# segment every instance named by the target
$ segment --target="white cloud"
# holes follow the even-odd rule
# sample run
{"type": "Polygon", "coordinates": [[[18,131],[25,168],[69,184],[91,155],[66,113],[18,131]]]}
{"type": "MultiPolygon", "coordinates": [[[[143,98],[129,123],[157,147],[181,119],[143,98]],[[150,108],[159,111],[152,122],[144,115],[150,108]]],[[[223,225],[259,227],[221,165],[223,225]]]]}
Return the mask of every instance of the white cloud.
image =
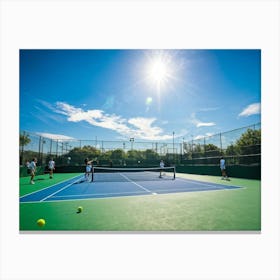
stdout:
{"type": "Polygon", "coordinates": [[[195,113],[192,113],[191,116],[191,122],[197,127],[205,127],[214,126],[217,125],[213,122],[203,122],[196,118],[196,117],[195,113]]]}
{"type": "Polygon", "coordinates": [[[206,133],[206,136],[209,137],[213,136],[215,134],[213,133],[206,133]]]}
{"type": "Polygon", "coordinates": [[[36,134],[45,138],[51,139],[54,140],[66,141],[68,140],[71,141],[69,140],[74,140],[76,139],[69,136],[57,134],[45,133],[41,132],[37,132],[36,134]]]}
{"type": "Polygon", "coordinates": [[[259,103],[254,103],[249,105],[237,116],[243,117],[247,117],[253,115],[262,113],[261,112],[261,104],[259,103]]]}
{"type": "Polygon", "coordinates": [[[215,134],[213,133],[207,133],[204,135],[198,135],[193,138],[195,140],[201,139],[213,136],[215,134]]]}
{"type": "MultiPolygon", "coordinates": [[[[159,127],[153,124],[156,122],[156,118],[148,118],[138,117],[127,119],[117,115],[113,114],[108,114],[101,110],[89,110],[85,111],[81,108],[77,108],[69,104],[62,102],[56,102],[57,107],[53,111],[60,114],[67,116],[67,120],[71,122],[78,122],[85,121],[91,125],[100,127],[108,129],[115,131],[121,135],[127,137],[133,137],[138,139],[149,140],[166,140],[174,138],[172,134],[164,134],[164,131],[159,127]]],[[[181,137],[183,133],[175,135],[177,137],[181,137]]]]}
{"type": "MultiPolygon", "coordinates": [[[[135,138],[137,138],[147,140],[168,140],[173,138],[173,135],[163,134],[163,130],[159,127],[157,126],[153,126],[153,125],[156,120],[155,118],[148,118],[138,117],[136,118],[132,118],[128,120],[129,124],[133,125],[131,132],[135,138]]],[[[175,139],[176,138],[181,137],[186,132],[183,132],[175,136],[174,134],[175,139]]]]}
{"type": "Polygon", "coordinates": [[[155,118],[148,118],[139,117],[135,118],[132,118],[128,120],[128,123],[133,125],[138,133],[139,134],[143,134],[144,131],[144,134],[149,135],[149,133],[153,137],[162,133],[162,129],[158,127],[154,126],[152,126],[153,124],[156,120],[155,118]]]}
{"type": "Polygon", "coordinates": [[[204,126],[208,127],[211,126],[215,126],[215,123],[214,122],[210,122],[206,123],[208,122],[202,123],[204,122],[199,122],[195,125],[198,127],[206,127],[204,126]]]}
{"type": "Polygon", "coordinates": [[[204,135],[198,135],[194,137],[193,140],[196,140],[201,139],[205,137],[204,135]]]}

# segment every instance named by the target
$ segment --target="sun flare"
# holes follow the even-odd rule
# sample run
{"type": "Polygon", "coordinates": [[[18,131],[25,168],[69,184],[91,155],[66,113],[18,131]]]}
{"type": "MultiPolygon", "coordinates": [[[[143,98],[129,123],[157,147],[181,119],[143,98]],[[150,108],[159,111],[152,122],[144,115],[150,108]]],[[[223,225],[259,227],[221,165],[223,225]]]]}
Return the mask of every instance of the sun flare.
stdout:
{"type": "Polygon", "coordinates": [[[173,73],[172,62],[171,56],[167,54],[169,53],[163,52],[159,52],[161,53],[155,53],[149,58],[149,62],[147,65],[147,77],[151,85],[156,87],[158,94],[165,88],[172,77],[173,73]]]}
{"type": "Polygon", "coordinates": [[[167,67],[165,63],[160,59],[156,59],[151,65],[150,74],[151,79],[155,81],[156,83],[160,83],[164,81],[167,77],[167,67]]]}

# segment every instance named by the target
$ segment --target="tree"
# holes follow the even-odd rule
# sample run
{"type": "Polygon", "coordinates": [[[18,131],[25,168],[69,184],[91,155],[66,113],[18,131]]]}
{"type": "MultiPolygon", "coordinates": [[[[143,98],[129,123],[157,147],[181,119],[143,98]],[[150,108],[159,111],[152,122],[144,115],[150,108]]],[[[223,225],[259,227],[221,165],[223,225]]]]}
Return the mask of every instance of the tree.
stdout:
{"type": "Polygon", "coordinates": [[[24,131],[23,134],[20,134],[20,140],[19,138],[20,144],[21,147],[28,145],[31,141],[29,134],[26,134],[24,131]]]}
{"type": "Polygon", "coordinates": [[[20,135],[19,140],[21,149],[20,164],[21,165],[23,164],[23,160],[24,146],[28,145],[31,141],[29,134],[26,134],[24,131],[21,135],[21,132],[20,135]]]}
{"type": "Polygon", "coordinates": [[[152,149],[148,149],[143,152],[144,154],[145,159],[150,160],[158,160],[158,158],[159,158],[157,153],[153,150],[152,149]]]}
{"type": "Polygon", "coordinates": [[[101,153],[102,152],[94,147],[88,145],[86,146],[81,147],[83,148],[76,147],[71,150],[66,154],[63,155],[63,157],[58,158],[57,161],[59,164],[65,163],[66,159],[69,157],[71,157],[71,162],[75,162],[77,164],[84,164],[84,162],[85,158],[89,158],[91,160],[96,160],[100,157],[101,153]]]}
{"type": "Polygon", "coordinates": [[[133,160],[138,160],[143,159],[143,155],[140,151],[136,150],[129,150],[127,153],[127,155],[128,159],[133,160]]]}
{"type": "Polygon", "coordinates": [[[111,160],[112,156],[112,151],[108,150],[110,151],[103,152],[100,156],[100,159],[103,160],[107,161],[111,160]]]}
{"type": "Polygon", "coordinates": [[[261,129],[257,130],[249,129],[241,135],[239,139],[237,139],[235,143],[228,146],[226,150],[226,155],[229,156],[235,156],[230,159],[232,163],[237,164],[260,164],[261,142],[261,129]]]}
{"type": "Polygon", "coordinates": [[[111,154],[111,158],[115,160],[118,160],[116,159],[120,160],[125,159],[125,152],[121,149],[115,149],[117,150],[113,150],[111,154]]]}
{"type": "Polygon", "coordinates": [[[212,157],[219,156],[221,155],[221,151],[220,150],[216,145],[212,144],[206,144],[205,146],[204,144],[204,149],[206,157],[212,157]]]}
{"type": "Polygon", "coordinates": [[[242,134],[240,138],[236,141],[236,145],[240,148],[240,153],[243,154],[256,154],[260,153],[261,137],[261,132],[260,128],[259,130],[248,129],[245,133],[242,134]]]}
{"type": "Polygon", "coordinates": [[[203,150],[200,144],[194,144],[192,150],[192,158],[195,159],[193,158],[198,158],[202,157],[203,153],[203,150]]]}
{"type": "Polygon", "coordinates": [[[227,156],[228,155],[236,155],[240,154],[240,148],[236,145],[232,144],[228,146],[225,152],[227,156]]]}
{"type": "Polygon", "coordinates": [[[240,154],[244,156],[240,157],[239,163],[246,164],[260,164],[261,156],[260,158],[261,148],[261,132],[260,128],[259,130],[248,129],[245,133],[242,134],[240,138],[236,141],[236,145],[239,150],[240,150],[240,154]]]}
{"type": "Polygon", "coordinates": [[[225,151],[225,155],[227,156],[227,162],[228,166],[230,164],[239,164],[240,158],[237,156],[240,155],[240,147],[239,147],[236,145],[232,143],[232,144],[227,147],[225,151]]]}

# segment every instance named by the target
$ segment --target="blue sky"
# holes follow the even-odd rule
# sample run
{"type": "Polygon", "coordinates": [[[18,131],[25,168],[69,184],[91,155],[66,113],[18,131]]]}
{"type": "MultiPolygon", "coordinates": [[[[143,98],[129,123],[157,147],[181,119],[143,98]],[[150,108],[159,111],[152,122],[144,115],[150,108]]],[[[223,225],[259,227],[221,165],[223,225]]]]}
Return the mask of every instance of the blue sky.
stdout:
{"type": "Polygon", "coordinates": [[[132,137],[137,141],[172,141],[174,135],[177,143],[219,133],[260,122],[261,82],[261,50],[255,50],[20,50],[20,129],[33,133],[55,139],[108,140],[128,140],[132,137]]]}

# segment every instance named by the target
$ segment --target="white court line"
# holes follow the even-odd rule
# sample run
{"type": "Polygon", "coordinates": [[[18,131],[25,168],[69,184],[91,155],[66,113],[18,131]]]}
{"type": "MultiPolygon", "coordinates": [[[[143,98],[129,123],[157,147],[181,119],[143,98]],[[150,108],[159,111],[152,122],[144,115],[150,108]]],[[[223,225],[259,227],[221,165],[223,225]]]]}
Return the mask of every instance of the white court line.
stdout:
{"type": "MultiPolygon", "coordinates": [[[[142,194],[136,195],[127,196],[107,197],[91,197],[79,199],[78,200],[100,200],[100,199],[105,200],[128,198],[136,198],[140,197],[147,196],[146,194],[140,195],[142,194]]],[[[175,195],[185,193],[183,194],[190,193],[194,193],[194,192],[179,191],[179,189],[177,192],[169,193],[151,193],[154,195],[166,196],[167,195],[175,195]]],[[[75,198],[73,199],[60,199],[54,200],[44,201],[44,203],[53,203],[69,201],[78,201],[75,198]]],[[[245,187],[240,187],[236,189],[221,189],[211,190],[211,192],[231,191],[237,191],[242,190],[247,188],[245,187]]],[[[42,203],[39,201],[32,201],[28,202],[20,202],[23,204],[29,204],[42,203]]],[[[195,193],[202,192],[205,192],[205,190],[198,190],[200,191],[195,191],[195,193]]]]}
{"type": "Polygon", "coordinates": [[[139,184],[138,184],[130,179],[128,177],[121,173],[119,173],[120,175],[130,182],[136,185],[147,192],[151,193],[151,191],[147,189],[139,184]]]}
{"type": "MultiPolygon", "coordinates": [[[[103,197],[91,197],[78,199],[74,198],[70,199],[66,199],[48,200],[43,202],[44,203],[53,203],[60,202],[71,201],[75,201],[80,200],[78,201],[87,200],[106,200],[128,198],[133,198],[144,197],[150,196],[145,193],[140,194],[139,192],[139,194],[127,196],[121,196],[103,197]]],[[[39,201],[27,201],[25,202],[21,202],[21,204],[28,204],[43,203],[39,201]]]]}
{"type": "MultiPolygon", "coordinates": [[[[106,195],[119,195],[126,194],[143,193],[140,191],[135,191],[133,192],[124,192],[106,193],[93,193],[89,194],[73,195],[58,196],[54,196],[52,197],[58,198],[77,197],[85,197],[94,195],[99,196],[106,195]]],[[[208,191],[209,189],[210,188],[199,190],[196,188],[188,188],[186,191],[183,186],[183,189],[181,188],[159,189],[155,190],[158,191],[156,192],[151,193],[154,195],[160,194],[158,192],[163,192],[167,191],[176,192],[181,192],[181,193],[197,191],[196,192],[208,191]]],[[[236,189],[229,189],[214,185],[211,185],[203,184],[211,187],[218,188],[210,191],[217,191],[224,190],[226,191],[231,190],[235,190],[243,187],[236,186],[232,186],[232,187],[236,187],[236,189]]]]}
{"type": "MultiPolygon", "coordinates": [[[[107,195],[117,195],[128,194],[139,193],[143,193],[140,191],[135,191],[131,192],[121,192],[103,193],[91,193],[87,194],[67,195],[57,196],[53,195],[54,198],[59,198],[76,197],[85,197],[94,195],[98,196],[107,195]]],[[[166,191],[178,191],[185,192],[187,191],[181,188],[179,189],[175,188],[171,188],[169,189],[157,189],[157,192],[166,191]]],[[[197,190],[197,188],[188,188],[188,192],[189,191],[197,190]]],[[[155,193],[151,193],[154,195],[159,194],[154,192],[155,193]]],[[[214,187],[216,186],[211,186],[214,187]]],[[[229,189],[224,189],[227,190],[229,189]]]]}
{"type": "MultiPolygon", "coordinates": [[[[184,182],[188,181],[194,184],[203,185],[211,187],[223,188],[224,190],[225,186],[229,186],[231,185],[224,185],[216,183],[212,183],[212,185],[208,184],[205,183],[200,181],[198,182],[188,179],[175,178],[177,179],[175,180],[184,181],[184,182]]],[[[235,186],[231,186],[233,187],[235,187],[239,188],[241,187],[235,186]]]]}
{"type": "Polygon", "coordinates": [[[38,190],[35,191],[24,195],[19,197],[22,198],[23,198],[32,194],[42,191],[55,186],[68,181],[77,177],[79,177],[82,175],[78,175],[72,178],[69,178],[63,181],[57,183],[48,187],[38,190]]]}
{"type": "Polygon", "coordinates": [[[130,194],[139,193],[143,193],[143,191],[135,191],[131,192],[123,192],[107,193],[92,193],[88,194],[74,195],[57,196],[52,196],[55,198],[59,198],[76,197],[85,197],[94,195],[98,196],[107,195],[115,195],[130,194]]]}
{"type": "MultiPolygon", "coordinates": [[[[139,191],[135,191],[133,192],[125,192],[107,193],[94,193],[77,195],[73,195],[57,196],[52,196],[55,198],[59,198],[76,197],[85,197],[94,195],[98,196],[107,195],[114,195],[131,194],[138,193],[140,194],[144,192],[139,191]]],[[[185,192],[200,191],[204,191],[204,190],[199,190],[196,188],[188,188],[187,191],[185,189],[179,188],[181,189],[175,188],[170,188],[168,189],[158,189],[157,188],[157,193],[155,192],[151,193],[154,195],[160,194],[158,192],[165,191],[171,191],[172,194],[173,190],[175,192],[180,192],[184,193],[185,192]]],[[[220,190],[236,190],[234,189],[230,189],[224,188],[220,190]]],[[[242,187],[237,187],[237,189],[241,188],[242,187]]],[[[219,187],[217,191],[221,189],[219,187]]],[[[208,190],[209,189],[205,189],[205,191],[208,190]]],[[[214,185],[213,187],[215,187],[214,185]]]]}
{"type": "Polygon", "coordinates": [[[69,187],[79,181],[80,181],[80,177],[79,179],[69,184],[55,192],[40,200],[40,202],[41,202],[47,199],[57,193],[67,188],[68,187],[69,187]]]}

